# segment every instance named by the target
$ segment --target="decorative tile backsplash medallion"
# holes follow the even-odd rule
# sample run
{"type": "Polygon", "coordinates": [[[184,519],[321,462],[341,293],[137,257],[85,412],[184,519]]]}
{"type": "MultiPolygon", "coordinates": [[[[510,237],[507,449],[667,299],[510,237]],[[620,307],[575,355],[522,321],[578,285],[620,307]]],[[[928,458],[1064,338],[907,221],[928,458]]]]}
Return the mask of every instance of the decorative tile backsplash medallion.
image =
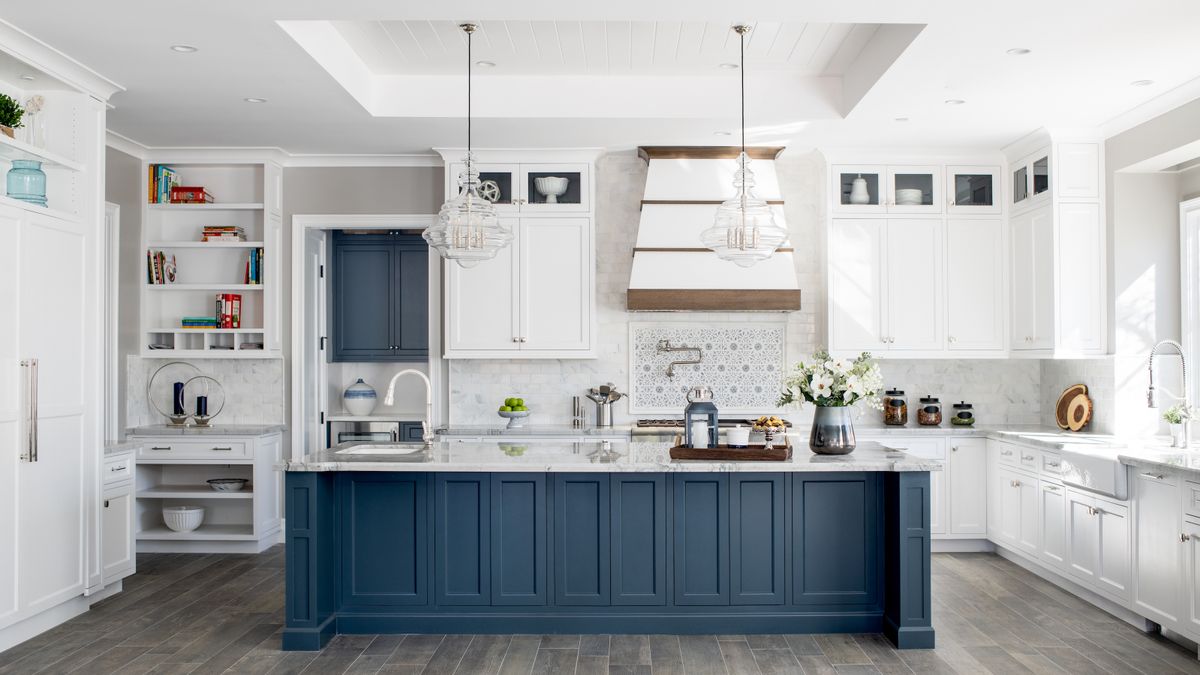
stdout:
{"type": "Polygon", "coordinates": [[[630,412],[636,414],[681,414],[686,404],[686,392],[694,386],[707,386],[713,390],[715,403],[722,413],[762,413],[775,410],[784,368],[785,324],[739,323],[686,324],[670,323],[630,323],[630,371],[631,375],[630,412]],[[667,376],[668,365],[673,361],[694,359],[695,352],[678,351],[672,352],[660,351],[658,347],[664,340],[677,347],[692,347],[701,349],[701,363],[693,365],[676,365],[674,377],[667,376]]]}

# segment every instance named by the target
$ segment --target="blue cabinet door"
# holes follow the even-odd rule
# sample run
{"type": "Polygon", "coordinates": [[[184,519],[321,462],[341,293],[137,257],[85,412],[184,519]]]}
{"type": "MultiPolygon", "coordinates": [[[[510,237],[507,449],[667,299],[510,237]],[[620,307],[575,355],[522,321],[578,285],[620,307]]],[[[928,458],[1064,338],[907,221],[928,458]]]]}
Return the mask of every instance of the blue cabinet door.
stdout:
{"type": "Polygon", "coordinates": [[[398,302],[399,290],[394,282],[395,250],[392,244],[387,242],[355,242],[346,240],[354,238],[336,235],[332,252],[330,300],[331,308],[330,317],[331,357],[333,361],[368,361],[391,360],[393,353],[393,308],[398,302]]]}
{"type": "Polygon", "coordinates": [[[420,236],[404,234],[396,245],[396,285],[398,293],[393,311],[394,322],[395,360],[419,361],[428,358],[428,246],[420,236]]]}
{"type": "Polygon", "coordinates": [[[404,362],[425,360],[428,355],[428,248],[421,236],[400,234],[350,235],[335,233],[332,247],[330,285],[330,357],[332,361],[404,362]]]}
{"type": "Polygon", "coordinates": [[[730,596],[732,605],[778,605],[785,603],[786,531],[785,491],[786,475],[779,473],[745,474],[735,473],[729,477],[730,596]]]}
{"type": "Polygon", "coordinates": [[[439,605],[487,605],[491,603],[491,528],[490,473],[437,473],[434,479],[434,493],[435,587],[434,601],[439,605]]]}
{"type": "Polygon", "coordinates": [[[608,605],[610,589],[610,476],[598,473],[568,474],[556,473],[553,490],[555,531],[554,556],[555,602],[559,605],[608,605]]]}
{"type": "Polygon", "coordinates": [[[852,607],[868,610],[878,610],[881,599],[878,581],[882,567],[879,533],[881,514],[880,484],[876,473],[825,473],[808,475],[794,474],[792,490],[793,603],[815,609],[843,610],[852,607]]]}
{"type": "Polygon", "coordinates": [[[679,605],[729,605],[729,541],[728,474],[674,474],[673,479],[674,504],[673,515],[674,604],[679,605]]]}
{"type": "Polygon", "coordinates": [[[344,606],[427,605],[428,514],[427,503],[427,473],[340,473],[338,477],[340,481],[343,559],[347,565],[342,574],[342,601],[344,606]]]}
{"type": "Polygon", "coordinates": [[[491,494],[491,605],[547,605],[546,562],[546,473],[496,473],[492,475],[491,494]]]}
{"type": "Polygon", "coordinates": [[[666,605],[667,533],[667,511],[666,478],[665,474],[611,474],[611,605],[666,605]]]}

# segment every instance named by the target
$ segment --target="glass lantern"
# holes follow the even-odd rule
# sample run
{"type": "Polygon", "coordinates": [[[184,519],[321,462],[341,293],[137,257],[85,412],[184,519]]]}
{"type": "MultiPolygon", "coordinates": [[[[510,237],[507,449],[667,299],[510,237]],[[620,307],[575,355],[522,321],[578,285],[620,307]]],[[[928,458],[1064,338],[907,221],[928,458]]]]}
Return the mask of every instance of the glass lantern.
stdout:
{"type": "Polygon", "coordinates": [[[514,235],[500,224],[495,206],[479,194],[480,176],[469,153],[464,160],[464,168],[459,177],[460,192],[456,197],[445,202],[439,212],[437,223],[424,231],[423,237],[428,244],[437,250],[442,257],[455,261],[464,268],[470,268],[482,261],[494,258],[499,250],[509,245],[514,235]]]}
{"type": "Polygon", "coordinates": [[[713,226],[701,232],[701,240],[704,246],[714,251],[721,259],[731,261],[742,267],[749,267],[770,257],[788,238],[787,230],[775,222],[772,211],[767,201],[756,196],[753,191],[755,184],[753,172],[749,167],[750,160],[744,151],[738,155],[738,168],[734,177],[735,196],[719,205],[713,226]]]}

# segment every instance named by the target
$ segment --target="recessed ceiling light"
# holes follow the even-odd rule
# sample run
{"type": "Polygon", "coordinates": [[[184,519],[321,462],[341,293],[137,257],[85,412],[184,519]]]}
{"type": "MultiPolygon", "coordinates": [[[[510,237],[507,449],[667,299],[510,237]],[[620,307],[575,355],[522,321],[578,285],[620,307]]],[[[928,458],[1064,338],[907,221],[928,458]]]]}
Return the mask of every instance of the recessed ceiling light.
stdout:
{"type": "Polygon", "coordinates": [[[182,44],[170,45],[170,48],[173,51],[181,53],[190,53],[197,52],[198,48],[190,45],[182,44]]]}
{"type": "Polygon", "coordinates": [[[1027,48],[1011,48],[1006,51],[1006,54],[1015,56],[1026,55],[1032,52],[1027,48]]]}
{"type": "Polygon", "coordinates": [[[268,100],[264,98],[255,97],[248,97],[243,100],[248,103],[264,103],[268,100]]]}
{"type": "Polygon", "coordinates": [[[1133,86],[1138,87],[1143,87],[1153,85],[1155,81],[1146,79],[1136,80],[1130,83],[1132,87],[1133,86]]]}
{"type": "Polygon", "coordinates": [[[955,106],[964,104],[966,101],[962,99],[948,99],[943,102],[948,105],[953,105],[955,106]]]}
{"type": "Polygon", "coordinates": [[[28,74],[23,74],[19,76],[20,79],[26,81],[33,81],[36,79],[35,76],[28,74]]]}
{"type": "Polygon", "coordinates": [[[893,119],[895,120],[893,121],[900,122],[908,122],[910,118],[906,117],[897,117],[893,119]]]}
{"type": "Polygon", "coordinates": [[[732,132],[724,131],[715,131],[712,135],[719,136],[730,136],[732,132]]]}
{"type": "Polygon", "coordinates": [[[731,63],[727,62],[728,63],[723,63],[719,64],[719,68],[727,70],[734,70],[739,68],[739,65],[735,63],[731,63]]]}
{"type": "Polygon", "coordinates": [[[491,68],[496,66],[495,62],[485,60],[475,61],[475,66],[482,68],[491,68]]]}

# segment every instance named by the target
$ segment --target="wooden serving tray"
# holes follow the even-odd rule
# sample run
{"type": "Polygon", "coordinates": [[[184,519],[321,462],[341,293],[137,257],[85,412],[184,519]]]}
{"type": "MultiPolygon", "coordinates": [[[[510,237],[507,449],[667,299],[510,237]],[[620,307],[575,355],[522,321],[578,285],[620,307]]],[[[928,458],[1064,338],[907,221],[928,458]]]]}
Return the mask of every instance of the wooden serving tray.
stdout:
{"type": "Polygon", "coordinates": [[[789,461],[792,457],[792,448],[790,442],[785,437],[780,445],[767,449],[764,444],[752,444],[742,448],[734,448],[724,445],[707,448],[693,448],[683,445],[681,437],[676,437],[675,446],[670,449],[671,460],[741,461],[789,461]]]}

